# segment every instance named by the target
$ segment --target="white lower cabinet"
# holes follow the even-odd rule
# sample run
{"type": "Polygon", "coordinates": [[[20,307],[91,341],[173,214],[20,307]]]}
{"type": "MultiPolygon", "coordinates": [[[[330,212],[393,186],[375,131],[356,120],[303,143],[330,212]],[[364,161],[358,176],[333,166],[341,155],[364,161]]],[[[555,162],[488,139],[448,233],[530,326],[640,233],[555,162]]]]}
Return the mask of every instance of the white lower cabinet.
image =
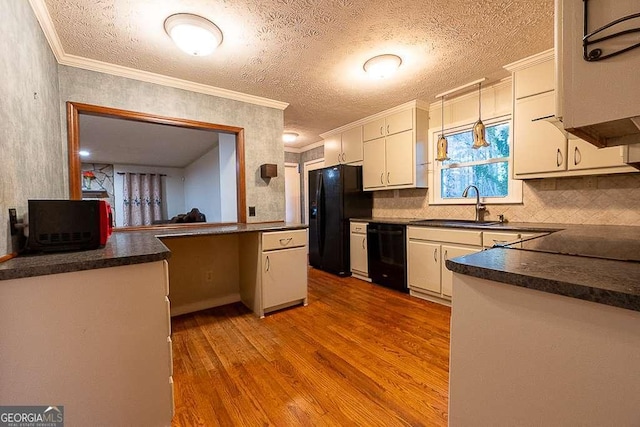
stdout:
{"type": "Polygon", "coordinates": [[[64,405],[66,425],[157,426],[170,425],[173,413],[172,384],[172,361],[168,299],[167,262],[163,260],[144,263],[7,280],[0,286],[0,370],[1,374],[0,401],[4,405],[56,403],[64,405]]]}
{"type": "Polygon", "coordinates": [[[438,302],[446,302],[451,299],[452,273],[446,268],[445,260],[473,253],[482,250],[482,232],[475,230],[467,230],[425,227],[407,227],[407,257],[408,285],[411,295],[438,302]]]}
{"type": "Polygon", "coordinates": [[[452,294],[453,272],[446,267],[445,262],[448,259],[455,258],[477,252],[479,248],[475,247],[467,247],[452,245],[441,245],[442,258],[441,279],[443,296],[451,298],[452,294]]]}
{"type": "Polygon", "coordinates": [[[262,253],[262,262],[263,268],[262,279],[262,286],[263,306],[265,310],[276,307],[293,301],[306,300],[307,296],[307,250],[306,245],[298,248],[271,251],[262,253]]]}
{"type": "Polygon", "coordinates": [[[261,318],[266,313],[298,304],[307,304],[307,256],[308,252],[307,231],[302,229],[285,231],[263,232],[257,236],[253,233],[246,233],[240,240],[241,261],[240,266],[240,297],[242,302],[261,318]]]}
{"type": "Polygon", "coordinates": [[[367,223],[356,222],[352,222],[350,229],[350,264],[352,275],[357,278],[364,279],[368,278],[367,240],[367,223]]]}

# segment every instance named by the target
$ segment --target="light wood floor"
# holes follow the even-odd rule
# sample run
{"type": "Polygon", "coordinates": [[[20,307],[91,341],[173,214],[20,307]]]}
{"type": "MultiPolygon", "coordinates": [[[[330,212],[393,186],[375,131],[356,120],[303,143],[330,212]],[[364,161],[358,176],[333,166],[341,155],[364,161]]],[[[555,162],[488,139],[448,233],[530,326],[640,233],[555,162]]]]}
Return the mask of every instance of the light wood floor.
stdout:
{"type": "Polygon", "coordinates": [[[239,303],[173,318],[173,332],[175,407],[173,426],[223,426],[368,425],[391,426],[395,425],[430,426],[447,425],[450,309],[352,278],[343,279],[314,269],[309,269],[309,305],[274,313],[260,320],[239,303]]]}

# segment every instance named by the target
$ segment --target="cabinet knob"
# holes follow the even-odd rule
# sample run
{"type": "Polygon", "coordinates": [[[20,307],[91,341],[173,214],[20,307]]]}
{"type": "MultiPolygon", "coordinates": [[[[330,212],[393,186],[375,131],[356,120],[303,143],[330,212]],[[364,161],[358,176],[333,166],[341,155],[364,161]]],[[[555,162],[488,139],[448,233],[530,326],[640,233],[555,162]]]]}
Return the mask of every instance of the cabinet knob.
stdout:
{"type": "Polygon", "coordinates": [[[384,172],[381,173],[381,179],[380,177],[381,183],[382,184],[384,184],[384,178],[383,180],[384,176],[384,172]]]}
{"type": "Polygon", "coordinates": [[[268,272],[270,268],[270,263],[269,256],[266,257],[265,267],[267,268],[264,270],[268,272]]]}
{"type": "Polygon", "coordinates": [[[366,249],[365,247],[365,243],[366,237],[363,237],[362,242],[362,249],[366,249]]]}
{"type": "Polygon", "coordinates": [[[289,244],[292,240],[292,238],[289,238],[285,239],[279,239],[280,244],[283,246],[285,246],[289,244]]]}
{"type": "Polygon", "coordinates": [[[437,249],[438,248],[434,249],[434,262],[438,263],[437,262],[437,249]]]}
{"type": "Polygon", "coordinates": [[[445,250],[444,255],[444,260],[446,261],[448,258],[448,250],[445,250]]]}
{"type": "Polygon", "coordinates": [[[386,133],[389,134],[390,132],[390,127],[388,124],[386,127],[386,133]]]}
{"type": "Polygon", "coordinates": [[[382,125],[380,128],[380,135],[384,135],[384,129],[383,131],[384,127],[382,125]]]}
{"type": "Polygon", "coordinates": [[[576,165],[580,163],[581,161],[581,154],[578,147],[576,146],[574,149],[574,165],[576,165]]]}

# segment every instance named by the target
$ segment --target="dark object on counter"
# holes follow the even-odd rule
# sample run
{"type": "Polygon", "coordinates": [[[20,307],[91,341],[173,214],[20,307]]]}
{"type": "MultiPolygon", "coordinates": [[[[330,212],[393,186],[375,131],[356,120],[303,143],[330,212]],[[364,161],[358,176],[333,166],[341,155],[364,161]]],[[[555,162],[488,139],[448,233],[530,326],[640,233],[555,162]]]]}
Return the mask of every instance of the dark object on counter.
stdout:
{"type": "Polygon", "coordinates": [[[277,165],[275,164],[262,164],[260,168],[261,176],[261,178],[270,178],[277,177],[277,165]]]}
{"type": "Polygon", "coordinates": [[[168,223],[189,223],[202,222],[206,222],[206,216],[197,209],[199,208],[194,208],[186,214],[180,214],[173,217],[168,223]]]}
{"type": "Polygon", "coordinates": [[[406,250],[406,227],[402,225],[391,224],[369,223],[367,227],[367,244],[368,272],[372,282],[387,287],[406,293],[410,292],[407,285],[406,250]]]}
{"type": "Polygon", "coordinates": [[[28,200],[28,231],[27,250],[49,252],[96,249],[105,245],[112,231],[112,215],[110,206],[106,201],[100,200],[28,200]]]}
{"type": "Polygon", "coordinates": [[[362,166],[339,165],[309,172],[309,262],[311,266],[340,276],[350,276],[350,225],[349,218],[371,217],[373,201],[371,192],[362,192],[362,166]]]}

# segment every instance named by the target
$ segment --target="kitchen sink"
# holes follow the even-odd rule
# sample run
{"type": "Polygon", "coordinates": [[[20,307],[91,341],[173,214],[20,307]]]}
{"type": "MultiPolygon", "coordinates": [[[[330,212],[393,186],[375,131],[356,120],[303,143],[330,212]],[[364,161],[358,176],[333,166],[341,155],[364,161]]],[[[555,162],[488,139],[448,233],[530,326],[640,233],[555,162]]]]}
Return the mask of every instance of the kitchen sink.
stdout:
{"type": "Polygon", "coordinates": [[[469,227],[488,226],[495,225],[501,223],[498,221],[476,221],[472,220],[452,219],[425,219],[421,220],[411,221],[410,224],[421,225],[440,226],[457,227],[469,227]]]}

